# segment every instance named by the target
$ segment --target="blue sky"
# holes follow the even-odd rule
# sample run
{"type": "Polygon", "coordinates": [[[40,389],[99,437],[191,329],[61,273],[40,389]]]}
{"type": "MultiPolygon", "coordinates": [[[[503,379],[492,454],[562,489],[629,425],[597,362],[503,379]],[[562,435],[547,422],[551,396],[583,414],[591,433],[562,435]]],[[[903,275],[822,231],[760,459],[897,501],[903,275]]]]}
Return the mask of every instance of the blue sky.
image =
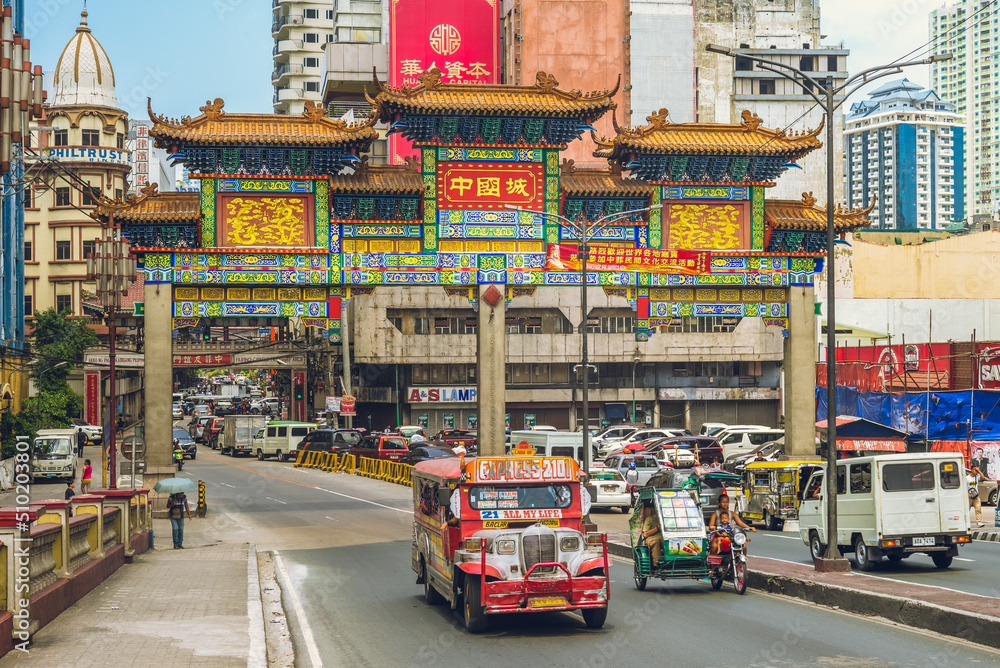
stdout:
{"type": "MultiPolygon", "coordinates": [[[[107,51],[115,70],[119,104],[135,118],[146,118],[145,97],[152,97],[154,111],[172,116],[195,115],[206,100],[222,97],[231,111],[270,113],[273,90],[270,83],[273,41],[270,35],[271,3],[264,0],[174,0],[168,3],[145,0],[90,0],[88,7],[90,29],[107,51]]],[[[851,72],[890,61],[927,42],[927,14],[941,0],[821,0],[822,24],[827,44],[843,41],[852,52],[849,62],[851,72]]],[[[82,0],[26,0],[25,32],[32,42],[32,61],[50,72],[79,23],[82,0]]],[[[927,67],[917,67],[905,73],[911,80],[927,84],[927,67]]]]}

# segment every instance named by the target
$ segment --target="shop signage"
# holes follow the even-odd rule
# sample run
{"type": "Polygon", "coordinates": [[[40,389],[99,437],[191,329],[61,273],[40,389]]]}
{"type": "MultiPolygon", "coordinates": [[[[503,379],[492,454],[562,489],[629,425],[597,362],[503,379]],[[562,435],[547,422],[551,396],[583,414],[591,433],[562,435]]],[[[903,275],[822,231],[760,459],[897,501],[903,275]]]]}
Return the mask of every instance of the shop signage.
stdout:
{"type": "Polygon", "coordinates": [[[384,403],[393,403],[393,392],[391,387],[361,387],[357,389],[357,398],[359,402],[384,403]]]}
{"type": "Polygon", "coordinates": [[[459,209],[494,210],[502,209],[507,205],[514,205],[525,209],[540,210],[544,207],[544,166],[540,163],[500,163],[440,162],[437,169],[438,210],[459,209]]]}
{"type": "MultiPolygon", "coordinates": [[[[612,272],[631,271],[641,271],[650,273],[689,274],[705,274],[710,272],[711,253],[707,251],[677,250],[666,250],[642,248],[629,248],[605,246],[592,246],[588,261],[588,270],[612,272]]],[[[579,247],[574,244],[549,244],[546,268],[550,270],[577,271],[581,270],[581,263],[577,257],[579,247]]]]}
{"type": "Polygon", "coordinates": [[[408,403],[477,403],[477,387],[412,387],[407,390],[408,403]]]}
{"type": "Polygon", "coordinates": [[[779,390],[768,388],[660,388],[657,393],[658,400],[689,401],[738,400],[756,401],[777,400],[779,396],[779,390]]]}
{"type": "Polygon", "coordinates": [[[130,151],[108,148],[67,148],[53,148],[47,149],[42,152],[43,157],[50,159],[72,161],[96,163],[104,163],[124,165],[130,165],[130,151]]]}
{"type": "Polygon", "coordinates": [[[524,428],[527,430],[534,428],[536,424],[536,414],[524,414],[524,428]]]}
{"type": "Polygon", "coordinates": [[[477,427],[477,414],[470,414],[467,418],[467,428],[474,431],[477,427]]]}
{"type": "MultiPolygon", "coordinates": [[[[144,364],[144,353],[116,353],[115,358],[116,367],[129,368],[143,368],[144,364]]],[[[84,359],[84,363],[90,365],[108,367],[110,366],[110,355],[106,353],[86,353],[84,359]]]]}
{"type": "Polygon", "coordinates": [[[340,416],[352,416],[356,415],[355,408],[356,398],[351,395],[343,395],[341,398],[341,405],[340,416]]]}
{"type": "Polygon", "coordinates": [[[429,425],[429,414],[424,413],[417,416],[417,425],[422,428],[427,429],[429,425]]]}
{"type": "Polygon", "coordinates": [[[84,373],[85,401],[85,419],[89,424],[94,425],[100,424],[101,392],[100,382],[101,372],[97,371],[88,371],[84,373]]]}
{"type": "Polygon", "coordinates": [[[455,424],[455,418],[454,414],[448,413],[444,413],[442,417],[444,427],[448,429],[453,429],[455,424]]]}
{"type": "Polygon", "coordinates": [[[327,412],[340,412],[341,408],[341,397],[328,396],[326,397],[325,406],[327,412]]]}
{"type": "Polygon", "coordinates": [[[978,387],[982,389],[996,389],[1000,388],[1000,347],[992,347],[980,351],[978,371],[978,387]]]}

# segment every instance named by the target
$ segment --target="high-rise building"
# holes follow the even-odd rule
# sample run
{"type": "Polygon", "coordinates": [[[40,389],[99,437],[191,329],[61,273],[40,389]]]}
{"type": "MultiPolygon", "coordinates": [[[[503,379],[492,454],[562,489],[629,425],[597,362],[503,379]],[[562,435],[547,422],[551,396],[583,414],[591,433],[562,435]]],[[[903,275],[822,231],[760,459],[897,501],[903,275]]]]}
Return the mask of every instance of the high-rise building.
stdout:
{"type": "Polygon", "coordinates": [[[1000,15],[996,3],[983,0],[960,0],[930,12],[929,31],[932,55],[953,54],[950,60],[935,63],[930,66],[930,84],[943,100],[953,104],[956,112],[965,118],[967,149],[965,153],[965,169],[967,176],[965,187],[966,216],[997,213],[1000,209],[1000,140],[995,129],[1000,120],[1000,71],[996,55],[1000,48],[1000,15]]]}
{"type": "MultiPolygon", "coordinates": [[[[301,114],[304,110],[306,100],[318,102],[323,98],[320,86],[323,47],[334,40],[334,10],[331,2],[279,1],[272,2],[273,10],[272,35],[274,41],[272,82],[274,86],[273,109],[280,114],[301,114]]],[[[348,0],[342,0],[347,4],[361,4],[370,5],[374,3],[352,3],[348,0]]]]}
{"type": "Polygon", "coordinates": [[[845,204],[851,208],[868,206],[874,196],[878,200],[869,217],[876,227],[887,229],[938,229],[965,217],[964,116],[955,112],[954,105],[944,101],[933,91],[904,79],[885,84],[872,91],[868,99],[851,105],[844,131],[845,204]]]}
{"type": "Polygon", "coordinates": [[[107,54],[87,25],[87,14],[83,11],[81,23],[58,59],[53,77],[54,92],[50,104],[43,106],[43,117],[31,127],[32,143],[40,157],[27,160],[26,175],[35,182],[25,194],[29,200],[25,215],[24,257],[26,266],[25,308],[28,319],[37,311],[53,307],[60,311],[69,310],[74,316],[83,316],[88,253],[94,252],[95,238],[100,234],[100,223],[89,216],[97,204],[95,194],[114,199],[123,198],[128,188],[127,178],[131,168],[131,152],[125,147],[129,129],[127,113],[118,106],[113,68],[107,54]]]}
{"type": "MultiPolygon", "coordinates": [[[[706,52],[705,45],[712,44],[743,50],[749,54],[796,67],[820,82],[836,86],[846,81],[848,51],[842,43],[835,46],[822,44],[819,0],[698,0],[695,14],[693,79],[694,105],[697,122],[738,123],[743,110],[748,109],[762,118],[766,126],[797,132],[818,127],[824,120],[824,112],[799,83],[758,67],[752,61],[706,52]]],[[[810,155],[801,170],[790,169],[768,193],[771,198],[801,199],[803,192],[812,192],[822,203],[826,198],[826,150],[825,146],[810,155]]],[[[834,184],[842,183],[842,112],[840,107],[834,114],[834,184]]],[[[687,72],[680,72],[678,81],[666,76],[660,85],[673,89],[687,85],[687,72]]],[[[671,110],[671,120],[682,122],[689,119],[678,113],[671,110]]],[[[633,71],[640,66],[633,63],[633,71]]]]}

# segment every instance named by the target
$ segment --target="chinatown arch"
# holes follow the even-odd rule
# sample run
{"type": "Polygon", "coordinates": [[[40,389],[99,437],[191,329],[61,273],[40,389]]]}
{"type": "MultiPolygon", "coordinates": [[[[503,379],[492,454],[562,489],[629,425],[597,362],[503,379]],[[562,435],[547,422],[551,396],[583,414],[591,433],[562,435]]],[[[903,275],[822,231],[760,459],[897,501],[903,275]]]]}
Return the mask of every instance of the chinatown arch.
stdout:
{"type": "MultiPolygon", "coordinates": [[[[680,317],[734,316],[756,318],[784,332],[785,424],[791,454],[814,454],[814,277],[822,270],[826,244],[826,212],[809,193],[800,201],[766,200],[765,194],[788,165],[820,147],[819,128],[800,133],[769,130],[754,113],[745,110],[739,124],[672,124],[662,108],[641,127],[618,127],[614,137],[594,139],[596,157],[607,160],[607,168],[583,169],[560,159],[560,150],[582,137],[596,119],[614,110],[613,89],[586,93],[562,90],[553,77],[540,72],[533,85],[468,85],[444,83],[436,68],[423,74],[415,87],[392,88],[379,83],[369,116],[357,124],[333,119],[311,103],[300,116],[228,113],[221,98],[206,104],[195,118],[169,119],[149,111],[155,145],[182,156],[200,192],[158,193],[152,188],[129,200],[103,202],[94,216],[120,226],[144,268],[144,302],[147,471],[153,480],[173,473],[170,454],[173,330],[207,321],[215,326],[293,317],[339,341],[346,301],[382,286],[392,290],[432,286],[467,299],[477,312],[479,432],[483,454],[504,454],[505,302],[554,286],[580,286],[581,274],[573,262],[577,234],[537,211],[590,221],[618,212],[657,207],[612,223],[596,236],[586,283],[625,300],[635,312],[637,346],[648,342],[653,329],[680,317]],[[368,166],[367,154],[377,136],[376,122],[412,141],[420,157],[403,165],[368,166]]],[[[867,209],[835,212],[839,235],[866,225],[867,209]]],[[[304,401],[292,406],[292,417],[306,417],[304,401]]]]}

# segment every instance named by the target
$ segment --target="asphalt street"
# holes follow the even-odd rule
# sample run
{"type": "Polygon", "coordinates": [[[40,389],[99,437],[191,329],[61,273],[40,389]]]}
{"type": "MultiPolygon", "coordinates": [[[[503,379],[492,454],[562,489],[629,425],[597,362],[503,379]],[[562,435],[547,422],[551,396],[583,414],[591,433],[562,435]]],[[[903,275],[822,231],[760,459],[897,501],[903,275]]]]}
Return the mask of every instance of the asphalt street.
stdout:
{"type": "Polygon", "coordinates": [[[490,664],[494,655],[517,665],[599,666],[662,663],[713,666],[734,665],[907,666],[964,662],[998,664],[1000,654],[977,647],[781,598],[751,592],[740,598],[728,587],[716,593],[705,582],[651,583],[646,593],[634,590],[630,564],[614,564],[612,602],[607,624],[602,630],[588,630],[578,615],[559,613],[492,618],[488,632],[477,637],[466,633],[449,609],[425,605],[410,565],[411,489],[348,475],[296,469],[289,464],[224,457],[201,446],[198,460],[185,464],[185,473],[207,482],[209,511],[227,513],[233,520],[233,532],[244,535],[261,549],[277,551],[280,572],[291,585],[282,595],[291,618],[299,665],[354,666],[474,666],[490,664]]]}

